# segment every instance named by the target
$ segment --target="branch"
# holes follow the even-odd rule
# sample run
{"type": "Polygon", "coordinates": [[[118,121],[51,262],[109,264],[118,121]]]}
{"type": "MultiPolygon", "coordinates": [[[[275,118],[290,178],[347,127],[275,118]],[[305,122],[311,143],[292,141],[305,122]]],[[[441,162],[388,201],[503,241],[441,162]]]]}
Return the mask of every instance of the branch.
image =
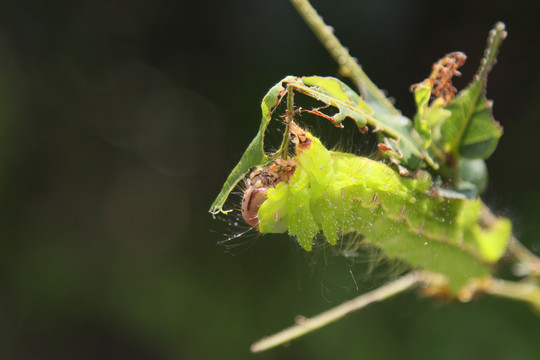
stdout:
{"type": "Polygon", "coordinates": [[[537,310],[540,311],[540,288],[533,282],[522,281],[520,282],[516,282],[498,279],[493,278],[483,289],[483,291],[488,294],[506,297],[511,299],[525,301],[536,307],[537,310]]]}
{"type": "Polygon", "coordinates": [[[263,339],[255,343],[251,346],[251,351],[255,353],[264,351],[283,344],[302,336],[340,319],[351,313],[361,309],[375,302],[379,302],[398,294],[415,286],[421,283],[428,284],[442,284],[445,280],[440,276],[435,275],[420,271],[413,271],[394,281],[380,287],[370,292],[363,294],[358,297],[311,318],[304,318],[295,325],[271,336],[263,339]]]}
{"type": "Polygon", "coordinates": [[[508,250],[525,269],[527,274],[535,276],[540,276],[540,258],[535,255],[514,237],[512,237],[508,245],[508,250]]]}

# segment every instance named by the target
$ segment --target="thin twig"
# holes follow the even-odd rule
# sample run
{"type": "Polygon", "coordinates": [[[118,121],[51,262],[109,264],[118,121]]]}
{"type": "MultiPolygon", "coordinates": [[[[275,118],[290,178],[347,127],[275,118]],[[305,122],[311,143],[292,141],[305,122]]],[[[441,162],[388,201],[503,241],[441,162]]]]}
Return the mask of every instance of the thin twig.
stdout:
{"type": "Polygon", "coordinates": [[[540,258],[535,255],[515,238],[516,237],[512,236],[507,249],[518,261],[525,269],[527,274],[535,276],[540,276],[540,258]]]}
{"type": "Polygon", "coordinates": [[[255,343],[251,347],[251,352],[261,352],[288,342],[340,319],[351,313],[361,309],[372,303],[384,300],[422,283],[442,282],[442,278],[420,271],[413,271],[394,281],[380,287],[372,291],[361,295],[355,298],[316,316],[308,319],[302,318],[302,321],[293,326],[255,343]]]}
{"type": "Polygon", "coordinates": [[[486,284],[483,290],[485,293],[493,295],[501,296],[517,300],[528,302],[534,306],[540,311],[540,289],[537,283],[524,281],[518,282],[509,281],[494,278],[486,284]]]}
{"type": "Polygon", "coordinates": [[[281,149],[283,149],[282,157],[285,161],[288,156],[289,148],[290,136],[289,132],[290,126],[294,119],[294,93],[290,85],[289,85],[287,89],[287,99],[286,122],[286,126],[284,132],[284,136],[283,141],[281,145],[281,149]]]}

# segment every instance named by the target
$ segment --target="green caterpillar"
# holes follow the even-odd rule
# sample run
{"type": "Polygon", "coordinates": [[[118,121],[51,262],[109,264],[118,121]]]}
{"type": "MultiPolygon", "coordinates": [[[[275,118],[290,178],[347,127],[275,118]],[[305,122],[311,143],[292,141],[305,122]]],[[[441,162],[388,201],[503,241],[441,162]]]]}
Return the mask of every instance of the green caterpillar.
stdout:
{"type": "Polygon", "coordinates": [[[347,153],[330,151],[312,134],[291,123],[290,128],[296,147],[296,157],[285,160],[279,158],[269,165],[252,172],[242,203],[242,213],[248,223],[257,227],[261,233],[288,233],[297,238],[300,245],[307,251],[311,250],[314,237],[321,231],[330,245],[335,245],[341,235],[352,232],[360,233],[366,241],[382,249],[388,256],[400,259],[413,266],[447,276],[449,292],[455,293],[466,285],[468,281],[489,276],[490,266],[499,260],[504,253],[511,234],[511,222],[502,217],[489,227],[481,222],[482,200],[460,197],[446,197],[433,185],[431,176],[426,172],[420,170],[414,178],[402,176],[391,167],[381,162],[347,153]]]}
{"type": "Polygon", "coordinates": [[[314,239],[323,236],[330,245],[337,245],[343,236],[352,233],[353,240],[372,245],[391,258],[399,259],[414,270],[396,280],[314,317],[304,319],[293,326],[253,344],[251,351],[259,352],[290,341],[339,319],[376,301],[380,301],[417,285],[422,286],[424,296],[448,296],[465,302],[482,293],[506,297],[527,302],[540,309],[540,260],[512,235],[512,225],[508,219],[496,217],[478,197],[487,182],[485,160],[493,153],[503,132],[502,128],[493,116],[491,103],[486,97],[487,76],[495,63],[497,51],[506,36],[505,25],[499,21],[491,31],[481,64],[471,83],[459,92],[452,84],[452,77],[460,75],[458,69],[466,59],[464,53],[452,52],[434,63],[429,77],[411,87],[417,108],[414,118],[405,117],[367,76],[306,0],[291,1],[340,66],[340,72],[356,85],[359,94],[342,81],[333,77],[310,76],[304,77],[286,76],[269,90],[261,102],[262,118],[258,132],[228,177],[210,209],[213,215],[233,211],[224,209],[225,202],[238,183],[250,172],[242,200],[242,214],[246,222],[262,233],[289,233],[307,251],[312,250],[314,239]],[[351,154],[328,150],[317,137],[296,125],[295,118],[303,113],[308,113],[341,129],[346,118],[353,120],[358,130],[363,133],[370,128],[376,134],[382,162],[351,154]],[[270,132],[269,124],[285,106],[285,129],[281,144],[276,151],[268,151],[265,135],[270,132]],[[518,270],[522,281],[511,281],[498,278],[493,273],[503,256],[518,270]],[[295,105],[295,94],[309,97],[317,103],[317,107],[303,108],[295,105]],[[292,136],[295,152],[289,151],[292,136]]]}

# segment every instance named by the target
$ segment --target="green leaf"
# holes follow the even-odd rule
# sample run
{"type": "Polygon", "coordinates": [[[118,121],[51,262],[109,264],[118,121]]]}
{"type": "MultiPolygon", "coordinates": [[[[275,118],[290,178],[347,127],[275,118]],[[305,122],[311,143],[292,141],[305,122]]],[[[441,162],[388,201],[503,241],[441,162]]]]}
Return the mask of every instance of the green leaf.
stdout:
{"type": "MultiPolygon", "coordinates": [[[[381,141],[386,145],[383,149],[387,155],[391,156],[396,164],[413,169],[424,167],[424,159],[435,168],[438,168],[423,149],[421,136],[417,133],[409,119],[401,115],[396,111],[391,111],[384,102],[380,102],[376,96],[372,98],[371,104],[367,104],[356,92],[343,82],[335,78],[314,76],[301,78],[292,76],[288,76],[271,88],[264,98],[261,106],[262,110],[262,117],[259,131],[243,155],[240,161],[230,174],[218,196],[210,208],[211,213],[227,212],[231,210],[223,210],[223,206],[230,193],[252,168],[268,163],[271,159],[264,151],[264,134],[272,116],[272,110],[278,105],[285,91],[299,92],[338,109],[337,113],[331,116],[323,113],[316,109],[306,110],[316,115],[327,119],[337,126],[341,126],[341,122],[348,117],[354,120],[359,128],[363,129],[367,123],[376,130],[384,134],[381,141]]],[[[286,143],[286,133],[284,137],[286,143]]]]}
{"type": "Polygon", "coordinates": [[[489,157],[495,149],[502,134],[502,127],[494,120],[491,109],[491,103],[485,98],[487,75],[495,62],[498,49],[506,35],[503,24],[498,22],[490,34],[487,48],[479,70],[473,81],[468,87],[461,91],[445,109],[451,111],[451,116],[441,124],[438,146],[456,158],[461,156],[469,158],[480,158],[485,159],[489,157]]]}
{"type": "Polygon", "coordinates": [[[353,119],[359,128],[363,128],[366,124],[366,119],[373,111],[360,97],[360,96],[344,83],[337,79],[332,77],[310,76],[312,77],[302,77],[300,81],[291,82],[291,85],[294,89],[328,105],[336,107],[339,113],[327,118],[337,126],[347,117],[353,119]]]}
{"type": "Polygon", "coordinates": [[[463,137],[458,150],[461,156],[468,158],[479,158],[486,159],[491,155],[497,146],[499,138],[502,136],[503,131],[501,126],[493,118],[491,108],[491,104],[484,98],[478,105],[472,120],[469,125],[465,130],[463,137]]]}
{"type": "Polygon", "coordinates": [[[340,112],[333,117],[333,122],[340,122],[348,116],[354,119],[359,127],[363,127],[366,123],[376,131],[380,131],[384,135],[381,141],[386,147],[382,149],[386,154],[393,158],[394,162],[411,169],[425,167],[425,161],[437,170],[438,166],[423,149],[423,139],[414,128],[411,121],[390,105],[388,101],[376,96],[371,96],[367,99],[363,99],[344,83],[336,78],[313,76],[311,77],[302,77],[302,81],[305,86],[295,83],[295,89],[329,105],[337,107],[340,112]]]}
{"type": "Polygon", "coordinates": [[[240,161],[232,171],[228,177],[221,191],[211,206],[209,212],[214,215],[220,212],[226,213],[232,210],[223,210],[223,206],[230,193],[235,187],[247,174],[252,168],[267,163],[271,159],[264,153],[264,133],[271,119],[273,109],[279,103],[280,95],[285,89],[282,83],[287,83],[297,78],[288,76],[271,88],[263,99],[261,106],[262,114],[261,123],[257,134],[244,153],[240,161]]]}

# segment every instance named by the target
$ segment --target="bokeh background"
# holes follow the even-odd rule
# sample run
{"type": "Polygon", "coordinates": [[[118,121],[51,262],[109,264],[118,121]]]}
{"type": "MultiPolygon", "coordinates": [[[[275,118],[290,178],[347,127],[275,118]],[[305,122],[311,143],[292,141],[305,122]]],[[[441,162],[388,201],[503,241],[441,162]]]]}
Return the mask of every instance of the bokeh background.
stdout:
{"type": "MultiPolygon", "coordinates": [[[[260,101],[269,88],[286,75],[338,75],[336,66],[287,1],[233,1],[101,0],[91,1],[1,1],[0,16],[0,359],[327,359],[331,358],[402,359],[538,359],[540,355],[540,319],[525,305],[501,299],[484,298],[469,304],[437,303],[409,293],[370,308],[284,347],[257,356],[248,352],[252,341],[289,325],[297,314],[311,316],[380,284],[376,271],[369,276],[365,265],[333,256],[328,251],[309,256],[284,236],[257,236],[252,233],[221,246],[217,243],[248,229],[244,225],[212,218],[207,211],[225,179],[258,129],[260,101]]],[[[484,199],[498,213],[512,218],[519,239],[540,254],[540,163],[538,156],[540,85],[539,7],[537,1],[402,1],[316,0],[312,1],[374,81],[396,99],[397,106],[410,116],[415,111],[408,87],[426,77],[432,63],[449,51],[462,50],[470,57],[457,84],[462,88],[476,71],[489,29],[498,19],[506,22],[509,34],[489,81],[488,97],[495,101],[494,113],[506,130],[499,147],[488,163],[491,179],[484,199]]]]}

